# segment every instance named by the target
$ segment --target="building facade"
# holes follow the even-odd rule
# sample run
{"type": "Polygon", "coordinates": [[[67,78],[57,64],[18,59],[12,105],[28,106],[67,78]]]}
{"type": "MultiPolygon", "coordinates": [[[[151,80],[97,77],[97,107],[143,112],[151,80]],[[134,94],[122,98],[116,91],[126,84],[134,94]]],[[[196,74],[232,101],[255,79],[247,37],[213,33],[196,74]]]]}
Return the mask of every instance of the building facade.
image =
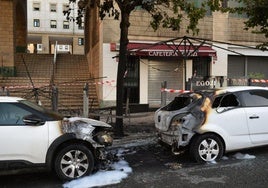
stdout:
{"type": "MultiPolygon", "coordinates": [[[[186,31],[187,23],[184,19],[180,32],[161,28],[155,32],[150,26],[150,15],[145,11],[138,9],[132,13],[130,18],[129,41],[129,50],[130,54],[125,76],[125,85],[124,92],[130,91],[129,101],[132,103],[147,104],[158,107],[161,103],[161,96],[164,82],[168,84],[164,85],[170,91],[176,91],[188,89],[193,89],[192,85],[196,86],[204,83],[209,87],[215,87],[226,86],[229,78],[248,78],[251,73],[261,73],[266,78],[268,78],[268,53],[255,49],[256,45],[261,43],[267,39],[262,35],[253,34],[252,32],[243,30],[245,18],[240,16],[226,13],[216,12],[208,12],[207,16],[199,22],[199,34],[196,36],[189,35],[186,31]],[[193,47],[199,47],[201,43],[205,41],[199,49],[191,51],[189,43],[184,46],[182,41],[185,35],[187,39],[198,38],[198,40],[192,40],[193,47]],[[173,46],[166,47],[168,39],[174,41],[173,46]],[[191,80],[196,80],[194,84],[188,85],[191,80]],[[188,55],[184,56],[186,47],[188,55]],[[164,42],[164,44],[154,45],[160,42],[164,42]],[[148,47],[153,44],[155,47],[148,47]]],[[[100,69],[101,75],[105,77],[108,82],[116,79],[119,42],[119,21],[107,18],[103,23],[103,47],[102,51],[103,55],[102,69],[100,69]]],[[[100,97],[104,106],[114,104],[116,97],[116,83],[112,82],[112,85],[105,85],[101,87],[100,97]]],[[[167,99],[172,100],[177,93],[171,92],[167,92],[167,99]]]]}
{"type": "MultiPolygon", "coordinates": [[[[57,42],[57,53],[84,54],[84,23],[79,27],[75,22],[66,20],[66,16],[62,12],[69,9],[76,10],[77,8],[76,4],[69,4],[69,0],[27,0],[28,26],[28,52],[33,53],[42,53],[49,54],[54,53],[54,47],[57,42]]],[[[70,17],[76,18],[76,11],[71,11],[70,17]]]]}
{"type": "Polygon", "coordinates": [[[26,0],[1,0],[0,4],[1,9],[0,14],[0,60],[1,64],[0,73],[1,76],[14,76],[15,72],[15,64],[16,58],[15,53],[21,52],[25,52],[27,48],[27,11],[26,0]]]}

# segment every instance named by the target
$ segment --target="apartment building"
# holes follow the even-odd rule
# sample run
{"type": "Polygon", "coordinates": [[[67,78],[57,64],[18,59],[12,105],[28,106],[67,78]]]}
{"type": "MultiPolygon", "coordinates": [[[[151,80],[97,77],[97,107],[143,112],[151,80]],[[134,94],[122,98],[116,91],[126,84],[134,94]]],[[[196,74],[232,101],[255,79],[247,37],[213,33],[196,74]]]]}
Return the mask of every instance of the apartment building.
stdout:
{"type": "MultiPolygon", "coordinates": [[[[76,4],[69,5],[69,0],[27,0],[27,11],[28,33],[28,52],[33,53],[40,53],[49,54],[54,53],[54,47],[57,42],[57,53],[84,54],[84,25],[79,26],[74,22],[66,20],[66,18],[63,13],[64,10],[73,9],[73,10],[77,9],[76,4]]],[[[75,18],[76,11],[72,11],[71,16],[75,18]]]]}

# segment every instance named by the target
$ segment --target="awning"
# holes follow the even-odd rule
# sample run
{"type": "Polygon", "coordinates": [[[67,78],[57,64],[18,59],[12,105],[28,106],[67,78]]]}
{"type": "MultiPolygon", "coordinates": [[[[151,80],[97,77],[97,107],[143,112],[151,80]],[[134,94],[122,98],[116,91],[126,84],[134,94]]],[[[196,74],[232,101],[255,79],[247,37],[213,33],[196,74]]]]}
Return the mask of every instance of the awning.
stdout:
{"type": "Polygon", "coordinates": [[[167,44],[157,44],[135,43],[129,43],[127,47],[129,52],[134,55],[141,56],[153,56],[160,57],[158,56],[167,57],[181,57],[185,56],[190,57],[201,56],[205,56],[216,57],[216,51],[211,48],[210,46],[188,45],[177,45],[171,44],[173,45],[167,44]]]}
{"type": "MultiPolygon", "coordinates": [[[[171,44],[173,45],[167,44],[160,44],[140,43],[129,43],[127,47],[128,51],[131,55],[140,56],[161,57],[190,57],[203,56],[215,57],[216,59],[216,51],[211,48],[210,46],[198,45],[179,45],[171,44]]],[[[117,44],[113,43],[110,44],[111,51],[118,51],[119,49],[117,44]]]]}

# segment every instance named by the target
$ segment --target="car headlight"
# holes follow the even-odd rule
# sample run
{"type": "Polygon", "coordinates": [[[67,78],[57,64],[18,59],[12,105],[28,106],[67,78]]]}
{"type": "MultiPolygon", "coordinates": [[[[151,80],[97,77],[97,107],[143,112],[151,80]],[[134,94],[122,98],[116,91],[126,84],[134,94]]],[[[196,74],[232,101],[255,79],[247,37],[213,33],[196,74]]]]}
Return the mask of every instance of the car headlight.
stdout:
{"type": "Polygon", "coordinates": [[[179,127],[185,122],[185,118],[184,117],[188,114],[180,114],[175,116],[174,116],[171,121],[170,125],[170,129],[173,131],[176,131],[178,128],[179,127]]]}
{"type": "Polygon", "coordinates": [[[105,132],[98,132],[96,136],[97,142],[102,145],[107,146],[108,146],[112,145],[113,141],[113,139],[111,135],[109,133],[105,132]]]}

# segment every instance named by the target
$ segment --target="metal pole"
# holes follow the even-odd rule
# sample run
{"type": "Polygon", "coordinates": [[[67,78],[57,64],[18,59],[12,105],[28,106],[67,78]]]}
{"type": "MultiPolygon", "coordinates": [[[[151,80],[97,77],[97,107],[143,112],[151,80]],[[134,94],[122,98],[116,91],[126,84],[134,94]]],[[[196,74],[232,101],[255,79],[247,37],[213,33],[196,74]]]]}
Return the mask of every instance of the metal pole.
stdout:
{"type": "Polygon", "coordinates": [[[58,110],[58,88],[56,86],[52,86],[52,110],[57,112],[58,110]]]}
{"type": "Polygon", "coordinates": [[[89,113],[89,102],[88,95],[89,91],[88,93],[89,88],[88,83],[86,83],[83,89],[83,117],[87,118],[89,113]]]}
{"type": "MultiPolygon", "coordinates": [[[[166,105],[166,101],[167,97],[166,91],[161,91],[161,107],[165,106],[166,105]]],[[[167,81],[165,81],[161,83],[161,88],[162,90],[167,88],[167,81]]]]}

